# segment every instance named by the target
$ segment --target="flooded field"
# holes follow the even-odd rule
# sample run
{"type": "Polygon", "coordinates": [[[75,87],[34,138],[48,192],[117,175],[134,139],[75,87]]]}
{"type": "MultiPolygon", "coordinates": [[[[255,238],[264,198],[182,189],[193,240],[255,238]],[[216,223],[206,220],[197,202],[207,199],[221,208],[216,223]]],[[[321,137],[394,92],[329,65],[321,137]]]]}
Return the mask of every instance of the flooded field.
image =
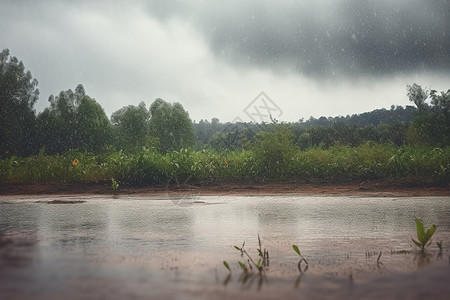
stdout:
{"type": "Polygon", "coordinates": [[[149,299],[250,298],[267,299],[275,297],[306,299],[362,298],[369,299],[397,298],[421,299],[425,296],[432,299],[446,298],[450,292],[448,284],[450,277],[450,197],[390,197],[290,196],[231,196],[147,197],[142,196],[96,197],[41,197],[0,196],[0,299],[61,299],[97,298],[120,299],[126,298],[149,299]],[[244,276],[237,261],[246,261],[233,246],[241,246],[245,240],[245,250],[257,260],[258,233],[261,237],[262,247],[268,250],[271,262],[262,275],[244,276]],[[427,228],[435,223],[437,228],[432,244],[424,254],[417,250],[410,239],[416,235],[415,218],[421,219],[427,228]],[[297,268],[298,258],[291,245],[297,244],[310,266],[301,274],[297,268]],[[441,253],[434,242],[442,240],[444,249],[441,253]],[[231,274],[222,264],[225,259],[231,267],[231,274]]]}

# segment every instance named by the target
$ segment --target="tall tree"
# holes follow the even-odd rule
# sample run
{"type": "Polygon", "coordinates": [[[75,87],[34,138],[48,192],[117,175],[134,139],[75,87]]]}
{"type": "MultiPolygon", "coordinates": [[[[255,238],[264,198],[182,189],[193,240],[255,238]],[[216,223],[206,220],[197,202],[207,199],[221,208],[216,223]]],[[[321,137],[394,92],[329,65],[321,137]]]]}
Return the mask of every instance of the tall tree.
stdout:
{"type": "Polygon", "coordinates": [[[77,110],[77,120],[78,132],[77,136],[80,150],[81,149],[94,152],[100,152],[104,146],[111,144],[112,132],[111,124],[106,114],[100,104],[96,102],[96,100],[86,95],[83,88],[80,92],[82,92],[77,110]]]}
{"type": "Polygon", "coordinates": [[[151,113],[150,125],[151,135],[158,138],[160,142],[160,147],[163,152],[167,152],[189,147],[193,146],[195,142],[195,134],[193,125],[188,113],[184,110],[183,106],[179,103],[170,104],[162,99],[158,98],[150,105],[150,115],[151,113]]]}
{"type": "Polygon", "coordinates": [[[35,135],[35,112],[33,108],[39,96],[39,90],[37,89],[38,81],[33,78],[30,71],[26,71],[23,62],[14,57],[10,56],[9,49],[4,49],[0,54],[0,149],[1,153],[9,152],[13,154],[26,155],[30,154],[35,151],[33,139],[35,135]]]}
{"type": "Polygon", "coordinates": [[[419,85],[415,83],[412,85],[407,85],[407,95],[410,101],[414,103],[417,107],[420,113],[426,109],[427,105],[425,101],[426,101],[429,96],[429,92],[428,90],[423,88],[419,85]]]}
{"type": "Polygon", "coordinates": [[[150,117],[150,114],[146,107],[145,103],[141,102],[138,106],[130,105],[122,108],[112,114],[111,121],[114,126],[116,141],[116,147],[130,151],[146,145],[149,138],[149,126],[148,122],[150,117]]]}
{"type": "Polygon", "coordinates": [[[430,91],[422,89],[419,85],[413,84],[412,86],[408,86],[408,95],[411,101],[412,101],[417,105],[419,112],[415,117],[411,123],[411,126],[409,130],[410,142],[415,143],[439,146],[443,147],[450,145],[450,118],[449,114],[450,106],[450,90],[443,92],[439,95],[435,90],[430,91]],[[430,98],[431,98],[430,105],[426,104],[424,100],[430,98]]]}
{"type": "Polygon", "coordinates": [[[87,95],[83,86],[79,83],[74,92],[70,89],[66,91],[61,91],[58,96],[51,95],[49,98],[50,106],[38,115],[37,121],[41,140],[41,146],[45,146],[48,153],[62,153],[70,149],[77,149],[95,152],[99,152],[103,147],[111,142],[111,125],[102,107],[92,98],[87,95]]]}

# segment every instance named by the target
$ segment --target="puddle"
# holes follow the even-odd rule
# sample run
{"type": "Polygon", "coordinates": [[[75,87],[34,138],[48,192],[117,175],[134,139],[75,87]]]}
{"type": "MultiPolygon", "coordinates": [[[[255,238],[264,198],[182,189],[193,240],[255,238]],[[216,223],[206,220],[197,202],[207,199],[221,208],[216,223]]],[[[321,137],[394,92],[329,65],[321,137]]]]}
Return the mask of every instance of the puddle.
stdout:
{"type": "Polygon", "coordinates": [[[226,298],[267,299],[277,297],[303,299],[331,299],[340,298],[373,299],[396,298],[421,299],[425,295],[434,299],[444,298],[450,291],[447,283],[450,278],[450,217],[450,197],[381,198],[289,196],[246,197],[242,196],[196,196],[172,198],[162,197],[124,197],[106,198],[102,196],[36,197],[0,196],[0,207],[0,296],[5,299],[12,298],[55,299],[60,298],[106,298],[120,299],[133,297],[138,299],[157,298],[226,298]],[[241,246],[244,240],[247,253],[257,261],[258,233],[270,256],[270,263],[263,275],[244,276],[237,261],[246,261],[233,246],[241,246]],[[420,218],[426,226],[438,225],[433,241],[443,240],[444,250],[440,253],[434,241],[424,255],[415,249],[411,239],[415,234],[414,218],[420,218]],[[292,248],[292,244],[297,244],[309,264],[306,272],[300,273],[297,267],[299,258],[292,248]],[[74,205],[46,205],[51,201],[71,202],[74,205]],[[231,275],[222,264],[225,259],[232,269],[231,275]]]}

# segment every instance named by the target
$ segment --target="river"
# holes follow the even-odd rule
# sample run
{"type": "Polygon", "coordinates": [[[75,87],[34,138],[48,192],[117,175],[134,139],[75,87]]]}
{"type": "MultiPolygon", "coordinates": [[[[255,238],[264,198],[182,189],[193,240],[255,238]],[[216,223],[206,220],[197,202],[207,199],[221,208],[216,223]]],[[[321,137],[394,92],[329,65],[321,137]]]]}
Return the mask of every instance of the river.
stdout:
{"type": "Polygon", "coordinates": [[[62,299],[97,298],[120,299],[126,298],[147,299],[159,298],[174,299],[246,298],[269,299],[274,297],[315,299],[353,298],[380,299],[404,295],[411,299],[423,298],[423,293],[438,298],[449,294],[450,262],[448,247],[450,243],[450,197],[358,197],[336,196],[188,196],[180,197],[148,196],[120,196],[116,197],[92,196],[43,197],[0,196],[0,298],[62,299]],[[244,275],[237,263],[248,261],[233,246],[243,247],[254,260],[258,261],[258,234],[263,248],[269,252],[269,264],[262,274],[244,275]],[[427,227],[436,224],[437,228],[432,244],[423,255],[411,241],[416,235],[415,218],[421,219],[427,227]],[[297,266],[299,258],[292,248],[292,244],[297,244],[309,267],[301,273],[297,266]],[[444,251],[440,252],[434,241],[443,241],[444,251]],[[224,259],[230,265],[231,273],[223,266],[224,259]],[[66,204],[51,204],[56,200],[66,204]]]}

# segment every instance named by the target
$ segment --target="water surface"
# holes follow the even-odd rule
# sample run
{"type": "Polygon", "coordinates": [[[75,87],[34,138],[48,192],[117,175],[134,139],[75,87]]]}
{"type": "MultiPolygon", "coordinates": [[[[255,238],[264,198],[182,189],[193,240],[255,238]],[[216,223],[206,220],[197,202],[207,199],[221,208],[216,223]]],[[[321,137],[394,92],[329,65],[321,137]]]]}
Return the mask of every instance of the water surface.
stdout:
{"type": "Polygon", "coordinates": [[[412,298],[420,294],[415,281],[419,281],[428,289],[431,284],[437,296],[449,291],[444,281],[449,279],[449,254],[446,249],[450,243],[450,197],[383,198],[290,196],[243,196],[137,197],[0,197],[0,295],[12,297],[55,298],[71,295],[75,298],[83,297],[192,298],[210,298],[212,294],[226,298],[243,297],[268,297],[275,291],[284,293],[286,297],[337,297],[350,294],[378,298],[381,285],[386,294],[410,292],[412,298]],[[270,255],[270,264],[263,277],[251,276],[244,281],[236,261],[246,261],[232,245],[242,246],[243,241],[250,255],[257,259],[258,235],[270,255]],[[415,234],[414,218],[420,218],[426,226],[437,225],[435,240],[442,240],[445,248],[441,254],[434,243],[424,255],[414,249],[411,239],[415,234]],[[309,263],[308,270],[301,275],[297,268],[298,259],[291,245],[296,243],[309,263]],[[54,200],[86,202],[69,204],[46,204],[54,200]],[[231,277],[221,263],[225,259],[232,267],[231,277]]]}

